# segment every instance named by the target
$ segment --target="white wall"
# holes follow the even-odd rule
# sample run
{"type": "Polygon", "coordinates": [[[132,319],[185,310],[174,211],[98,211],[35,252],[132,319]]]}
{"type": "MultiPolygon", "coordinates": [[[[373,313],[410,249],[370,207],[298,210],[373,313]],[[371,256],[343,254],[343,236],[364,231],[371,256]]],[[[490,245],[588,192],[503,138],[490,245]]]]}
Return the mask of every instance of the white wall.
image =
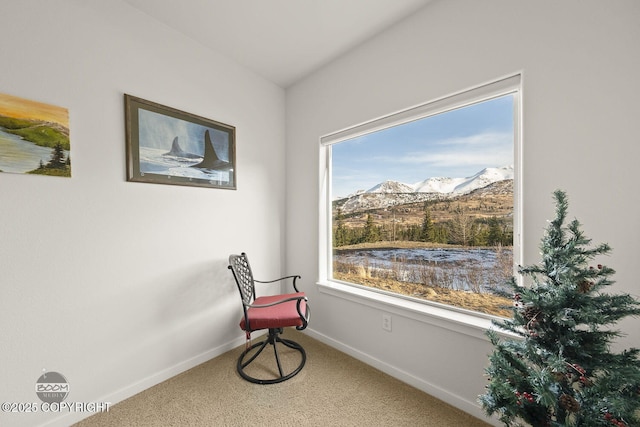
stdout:
{"type": "MultiPolygon", "coordinates": [[[[557,188],[568,191],[571,215],[583,222],[585,232],[596,242],[609,242],[615,250],[605,263],[617,270],[614,292],[628,292],[639,298],[640,290],[636,267],[640,229],[637,225],[640,200],[635,175],[640,149],[637,124],[640,113],[640,53],[640,3],[635,0],[589,1],[436,0],[418,13],[287,90],[287,266],[306,277],[318,277],[318,251],[319,137],[323,135],[518,72],[523,72],[524,144],[524,231],[524,264],[538,263],[539,243],[547,220],[554,217],[552,193],[557,188]]],[[[484,392],[483,368],[491,348],[485,340],[422,322],[406,314],[394,314],[392,334],[382,330],[380,313],[385,307],[371,307],[319,292],[317,285],[307,288],[313,308],[311,333],[480,417],[476,396],[484,392]]],[[[618,347],[640,346],[640,319],[627,319],[619,326],[628,335],[619,341],[618,347]]]]}
{"type": "MultiPolygon", "coordinates": [[[[226,266],[229,253],[248,251],[255,270],[265,277],[279,277],[284,251],[284,90],[173,31],[118,0],[1,1],[0,52],[0,92],[69,108],[70,116],[72,179],[0,173],[0,402],[39,402],[33,388],[43,369],[63,373],[71,386],[67,402],[118,401],[241,343],[245,337],[237,325],[242,311],[236,287],[226,266]],[[238,191],[126,182],[123,97],[124,92],[237,127],[238,191]]],[[[0,414],[0,425],[29,426],[51,422],[62,414],[0,414]]],[[[64,426],[90,414],[76,414],[51,423],[64,426]]]]}
{"type": "MultiPolygon", "coordinates": [[[[43,368],[65,374],[72,388],[68,401],[117,401],[240,343],[237,292],[225,265],[228,253],[246,250],[263,277],[277,276],[286,247],[286,271],[300,273],[313,306],[311,333],[477,415],[475,400],[485,383],[482,372],[490,346],[476,335],[422,322],[399,311],[394,313],[392,334],[382,331],[380,309],[320,293],[313,283],[318,271],[318,136],[518,71],[524,71],[524,234],[526,263],[537,262],[539,237],[553,211],[551,192],[559,187],[568,191],[572,211],[595,242],[608,241],[615,250],[607,263],[617,270],[615,290],[640,295],[634,267],[640,233],[636,227],[639,198],[632,179],[640,149],[637,140],[639,80],[640,3],[634,0],[586,1],[435,0],[426,9],[287,90],[286,104],[283,90],[154,21],[120,1],[26,0],[0,3],[1,92],[66,107],[70,110],[73,175],[70,179],[0,173],[0,402],[38,402],[33,387],[43,368]],[[126,182],[123,92],[237,126],[238,191],[231,191],[126,182]]],[[[86,415],[36,414],[0,414],[0,425],[65,425],[86,415]]],[[[640,346],[639,320],[631,319],[621,324],[626,335],[619,346],[640,346]]]]}

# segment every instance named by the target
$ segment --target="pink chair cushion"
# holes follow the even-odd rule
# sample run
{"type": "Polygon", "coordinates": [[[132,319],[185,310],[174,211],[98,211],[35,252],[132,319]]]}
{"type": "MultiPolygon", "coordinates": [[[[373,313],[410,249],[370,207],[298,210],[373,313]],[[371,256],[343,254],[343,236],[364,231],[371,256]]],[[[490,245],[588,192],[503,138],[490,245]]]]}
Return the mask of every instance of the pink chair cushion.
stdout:
{"type": "MultiPolygon", "coordinates": [[[[297,310],[297,300],[287,301],[287,302],[263,308],[258,308],[252,307],[247,310],[247,315],[249,319],[249,325],[252,331],[263,329],[296,326],[302,326],[303,323],[297,310]]],[[[305,297],[305,292],[259,297],[255,299],[252,305],[258,305],[267,304],[294,297],[305,297]]],[[[306,310],[306,301],[302,300],[300,304],[300,311],[304,314],[306,310]]],[[[245,319],[243,315],[239,326],[245,331],[245,319]]]]}

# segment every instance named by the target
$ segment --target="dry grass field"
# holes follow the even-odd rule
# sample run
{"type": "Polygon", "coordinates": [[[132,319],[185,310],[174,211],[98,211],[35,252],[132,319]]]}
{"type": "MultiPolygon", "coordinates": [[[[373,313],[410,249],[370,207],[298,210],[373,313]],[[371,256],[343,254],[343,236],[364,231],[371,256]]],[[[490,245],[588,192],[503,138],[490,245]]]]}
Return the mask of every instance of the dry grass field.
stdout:
{"type": "Polygon", "coordinates": [[[440,303],[487,314],[503,317],[511,317],[511,311],[508,307],[513,306],[513,300],[487,293],[480,293],[456,290],[413,283],[402,282],[385,278],[371,277],[363,271],[359,273],[348,273],[334,272],[334,279],[362,285],[429,301],[440,303]]]}

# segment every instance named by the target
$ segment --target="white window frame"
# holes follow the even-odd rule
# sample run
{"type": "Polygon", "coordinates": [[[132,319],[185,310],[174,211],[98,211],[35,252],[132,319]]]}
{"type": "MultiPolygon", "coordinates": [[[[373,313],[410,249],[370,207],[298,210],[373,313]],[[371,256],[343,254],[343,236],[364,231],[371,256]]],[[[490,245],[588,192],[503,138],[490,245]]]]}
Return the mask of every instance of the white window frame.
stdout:
{"type": "Polygon", "coordinates": [[[421,300],[368,287],[336,280],[332,278],[332,217],[331,213],[332,199],[330,182],[331,176],[331,145],[384,129],[435,115],[508,94],[514,94],[514,240],[513,246],[514,274],[516,276],[516,266],[522,263],[522,96],[522,73],[518,73],[416,106],[320,137],[320,186],[319,239],[319,290],[324,293],[372,307],[445,327],[476,336],[484,335],[484,331],[491,326],[491,320],[498,317],[425,300],[421,300]]]}

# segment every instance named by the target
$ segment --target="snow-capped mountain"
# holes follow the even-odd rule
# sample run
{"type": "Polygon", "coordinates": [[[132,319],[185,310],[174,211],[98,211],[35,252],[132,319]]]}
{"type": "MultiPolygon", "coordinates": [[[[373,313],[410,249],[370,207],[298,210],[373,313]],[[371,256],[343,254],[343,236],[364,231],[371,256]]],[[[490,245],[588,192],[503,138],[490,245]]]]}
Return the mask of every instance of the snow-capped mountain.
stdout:
{"type": "Polygon", "coordinates": [[[410,193],[415,191],[414,186],[395,181],[385,181],[377,185],[366,191],[366,193],[410,193]]]}
{"type": "Polygon", "coordinates": [[[412,186],[415,192],[447,194],[466,194],[476,189],[485,187],[492,183],[508,179],[513,179],[514,173],[513,166],[506,166],[498,168],[486,168],[475,174],[469,177],[461,178],[448,178],[442,177],[430,178],[424,181],[417,183],[412,186]]]}
{"type": "Polygon", "coordinates": [[[347,197],[341,205],[344,212],[351,212],[369,209],[382,208],[400,204],[460,196],[505,180],[513,180],[514,174],[513,165],[495,168],[486,168],[469,177],[459,178],[440,177],[430,178],[415,184],[408,184],[395,181],[385,181],[365,191],[359,191],[347,197]]]}

